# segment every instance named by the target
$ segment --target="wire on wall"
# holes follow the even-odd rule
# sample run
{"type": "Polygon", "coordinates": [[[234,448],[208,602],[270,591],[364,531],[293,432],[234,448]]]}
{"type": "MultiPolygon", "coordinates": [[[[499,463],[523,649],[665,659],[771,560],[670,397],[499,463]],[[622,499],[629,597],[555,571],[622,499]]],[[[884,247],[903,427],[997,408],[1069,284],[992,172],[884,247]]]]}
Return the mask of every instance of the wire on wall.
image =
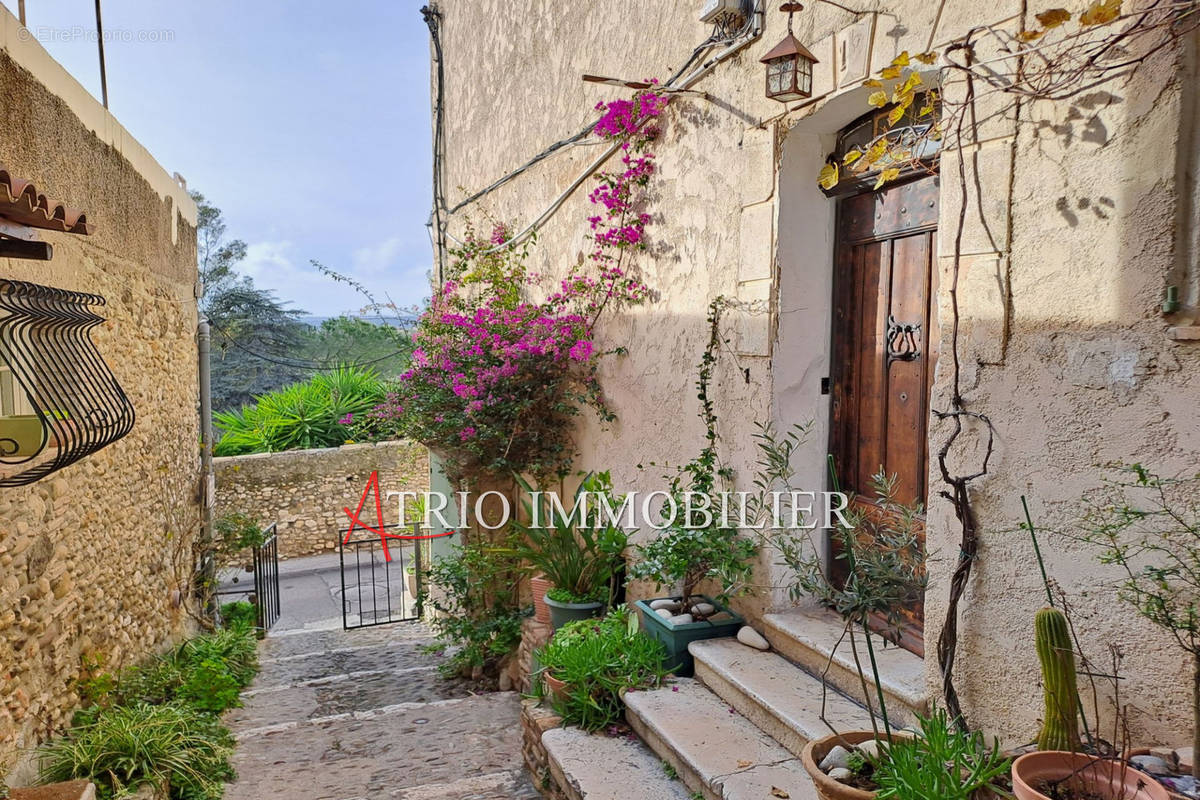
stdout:
{"type": "MultiPolygon", "coordinates": [[[[444,74],[440,31],[441,15],[435,6],[426,6],[421,9],[429,28],[437,65],[434,105],[434,203],[431,234],[438,252],[438,283],[442,280],[448,221],[453,215],[498,189],[555,153],[585,140],[595,127],[595,120],[575,134],[555,142],[518,167],[450,208],[446,205],[443,187],[444,165],[444,74]]],[[[747,0],[743,25],[730,34],[724,21],[715,24],[712,34],[694,49],[683,65],[665,81],[660,91],[671,93],[686,90],[708,74],[717,65],[761,34],[764,0],[747,0]],[[722,45],[727,47],[710,56],[711,51],[722,45]]],[[[482,252],[487,254],[523,241],[542,227],[559,210],[569,197],[619,149],[619,144],[611,144],[581,173],[527,226],[503,244],[482,252]]]]}

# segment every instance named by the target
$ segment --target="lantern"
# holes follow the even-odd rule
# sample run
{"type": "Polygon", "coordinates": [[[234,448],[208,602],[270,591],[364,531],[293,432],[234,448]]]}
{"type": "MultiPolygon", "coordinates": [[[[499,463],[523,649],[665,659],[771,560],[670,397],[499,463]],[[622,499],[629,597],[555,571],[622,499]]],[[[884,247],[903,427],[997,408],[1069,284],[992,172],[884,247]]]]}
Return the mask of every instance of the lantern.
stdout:
{"type": "Polygon", "coordinates": [[[787,36],[760,60],[766,65],[766,94],[769,98],[784,102],[810,97],[812,90],[813,66],[818,62],[814,55],[794,37],[792,30],[792,20],[794,12],[803,10],[802,3],[784,3],[779,10],[788,12],[788,27],[787,36]]]}

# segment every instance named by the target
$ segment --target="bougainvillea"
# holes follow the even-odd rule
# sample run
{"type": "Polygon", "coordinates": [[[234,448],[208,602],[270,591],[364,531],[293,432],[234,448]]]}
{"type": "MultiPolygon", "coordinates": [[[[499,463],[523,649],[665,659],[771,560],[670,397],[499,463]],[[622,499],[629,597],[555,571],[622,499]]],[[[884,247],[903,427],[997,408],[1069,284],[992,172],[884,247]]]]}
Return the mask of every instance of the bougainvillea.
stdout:
{"type": "Polygon", "coordinates": [[[534,239],[516,243],[505,225],[495,225],[487,236],[469,229],[460,248],[452,252],[453,261],[444,284],[436,289],[428,309],[417,322],[413,366],[399,380],[387,400],[359,422],[359,435],[366,438],[400,435],[420,441],[440,456],[448,477],[455,482],[482,474],[503,475],[514,471],[544,477],[566,473],[573,458],[572,419],[588,406],[610,420],[597,377],[598,360],[605,354],[595,344],[595,327],[603,313],[643,302],[649,291],[631,269],[631,255],[646,248],[645,229],[652,219],[645,209],[645,188],[655,171],[654,156],[648,149],[658,134],[658,119],[668,100],[653,89],[629,99],[600,105],[594,135],[619,145],[621,168],[597,174],[598,183],[590,198],[598,213],[589,218],[593,251],[548,293],[529,273],[525,265],[534,239]]]}

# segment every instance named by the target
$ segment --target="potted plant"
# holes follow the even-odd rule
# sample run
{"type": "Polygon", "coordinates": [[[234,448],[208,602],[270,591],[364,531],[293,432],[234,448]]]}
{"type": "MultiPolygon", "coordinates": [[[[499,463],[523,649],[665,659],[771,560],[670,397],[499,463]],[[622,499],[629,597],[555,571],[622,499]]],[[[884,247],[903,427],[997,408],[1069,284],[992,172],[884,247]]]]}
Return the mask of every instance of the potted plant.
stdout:
{"type": "Polygon", "coordinates": [[[636,602],[646,634],[661,642],[666,649],[668,669],[681,676],[690,676],[695,666],[687,645],[693,641],[735,635],[745,621],[720,601],[745,585],[750,573],[750,560],[757,551],[754,542],[738,535],[736,530],[716,524],[705,528],[679,527],[665,530],[659,537],[638,548],[639,561],[629,570],[631,577],[651,580],[659,586],[681,585],[681,593],[636,602]],[[717,581],[722,587],[717,599],[696,592],[700,582],[709,579],[717,581]]]}
{"type": "MultiPolygon", "coordinates": [[[[896,478],[880,471],[873,478],[874,503],[850,503],[830,535],[837,547],[835,558],[843,562],[844,579],[833,578],[820,544],[809,529],[767,529],[765,536],[795,577],[789,589],[794,598],[812,598],[841,615],[871,722],[871,731],[837,731],[827,737],[810,741],[802,752],[802,761],[824,800],[869,800],[881,790],[877,775],[887,759],[888,748],[904,737],[898,736],[890,722],[876,659],[872,624],[881,629],[885,641],[898,641],[903,610],[923,597],[926,577],[920,531],[922,506],[896,501],[896,478]],[[863,649],[872,669],[863,669],[863,649]]],[[[792,491],[791,457],[807,429],[801,425],[780,438],[767,426],[757,435],[759,451],[758,497],[751,497],[748,504],[758,517],[764,512],[764,499],[771,488],[792,491]]],[[[829,464],[833,490],[838,491],[837,476],[831,456],[829,464]]],[[[927,796],[898,793],[897,797],[927,796]]]]}
{"type": "Polygon", "coordinates": [[[528,496],[522,501],[528,521],[513,522],[520,539],[514,553],[527,564],[527,569],[552,584],[543,598],[555,631],[571,621],[598,616],[611,602],[615,591],[614,580],[623,562],[623,554],[629,536],[611,521],[600,506],[600,497],[607,499],[611,508],[614,500],[609,472],[601,472],[585,475],[574,495],[574,506],[570,512],[549,500],[545,493],[539,493],[522,477],[515,478],[528,496]]]}
{"type": "Polygon", "coordinates": [[[600,730],[620,720],[623,712],[622,697],[627,690],[657,687],[666,673],[663,667],[664,651],[659,643],[638,633],[638,616],[622,605],[601,620],[578,620],[563,626],[546,646],[537,651],[544,685],[543,694],[566,724],[573,724],[590,731],[600,730]]]}
{"type": "MultiPolygon", "coordinates": [[[[836,732],[825,738],[809,741],[802,753],[802,761],[823,800],[865,800],[881,793],[880,779],[891,762],[890,750],[906,737],[898,736],[889,717],[875,655],[872,621],[879,627],[885,641],[898,641],[903,609],[922,597],[925,584],[924,551],[917,533],[922,507],[896,501],[896,478],[880,471],[872,479],[875,498],[870,514],[859,504],[850,503],[844,514],[846,522],[837,526],[831,535],[838,545],[836,558],[844,561],[845,579],[833,579],[819,550],[805,537],[798,540],[792,531],[776,532],[771,538],[795,576],[792,594],[812,596],[842,617],[871,721],[871,731],[836,732]],[[848,765],[835,764],[829,757],[839,746],[849,753],[848,765]],[[865,651],[871,665],[869,672],[862,665],[859,637],[865,642],[865,651]]],[[[931,761],[922,768],[940,773],[946,768],[931,761]]],[[[937,754],[915,752],[913,759],[935,759],[937,754]]],[[[941,721],[934,716],[922,723],[937,729],[941,721]]],[[[981,764],[991,763],[981,752],[975,754],[981,764]]],[[[907,798],[913,796],[898,790],[891,796],[907,798]]],[[[955,745],[965,751],[971,742],[961,741],[955,745]]],[[[918,797],[940,797],[944,795],[914,795],[918,797]]]]}

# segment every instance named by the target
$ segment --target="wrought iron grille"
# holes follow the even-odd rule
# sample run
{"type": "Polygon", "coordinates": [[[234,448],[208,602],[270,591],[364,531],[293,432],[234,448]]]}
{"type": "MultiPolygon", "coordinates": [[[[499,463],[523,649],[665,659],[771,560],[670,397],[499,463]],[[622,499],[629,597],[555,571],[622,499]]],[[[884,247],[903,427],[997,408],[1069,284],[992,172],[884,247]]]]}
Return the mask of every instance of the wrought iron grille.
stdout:
{"type": "Polygon", "coordinates": [[[31,414],[14,413],[13,409],[0,409],[0,488],[29,484],[88,456],[128,434],[134,426],[135,410],[90,337],[92,330],[106,319],[91,309],[105,305],[105,299],[97,295],[68,291],[21,281],[0,279],[0,363],[10,375],[9,388],[22,396],[20,406],[31,414]]]}

